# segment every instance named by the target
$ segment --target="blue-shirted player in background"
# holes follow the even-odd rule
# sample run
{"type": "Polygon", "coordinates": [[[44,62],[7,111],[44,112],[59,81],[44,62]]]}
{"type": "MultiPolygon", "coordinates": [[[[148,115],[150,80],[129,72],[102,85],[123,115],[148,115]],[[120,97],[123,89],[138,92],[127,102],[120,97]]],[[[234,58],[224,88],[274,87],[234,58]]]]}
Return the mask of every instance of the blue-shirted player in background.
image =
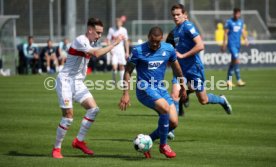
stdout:
{"type": "MultiPolygon", "coordinates": [[[[132,55],[128,61],[125,72],[124,77],[124,83],[126,87],[124,91],[121,99],[119,105],[121,110],[126,110],[126,108],[129,104],[130,100],[129,94],[130,82],[131,73],[135,67],[137,71],[137,83],[136,92],[137,98],[141,103],[150,108],[158,112],[159,115],[158,128],[149,135],[153,141],[160,138],[160,145],[159,147],[160,153],[164,154],[167,158],[173,158],[177,155],[170,147],[167,143],[167,138],[168,132],[176,127],[178,123],[178,118],[175,106],[172,99],[167,91],[163,81],[168,61],[170,62],[175,75],[182,78],[180,79],[181,91],[181,96],[185,101],[186,97],[186,92],[184,86],[184,79],[182,73],[181,68],[177,60],[176,54],[174,48],[169,44],[161,41],[163,37],[163,31],[158,27],[154,27],[149,31],[148,38],[148,42],[146,42],[133,48],[132,51],[132,55]]],[[[143,154],[146,158],[150,158],[151,156],[149,152],[143,154]]]]}
{"type": "MultiPolygon", "coordinates": [[[[176,26],[173,33],[174,37],[175,47],[179,63],[181,65],[182,71],[184,75],[187,80],[188,84],[190,90],[195,90],[198,100],[202,105],[209,104],[219,104],[223,107],[227,114],[231,114],[232,109],[230,104],[227,100],[225,96],[219,96],[209,93],[207,94],[204,88],[205,75],[204,74],[204,67],[200,59],[199,52],[204,49],[204,45],[202,40],[196,28],[193,23],[189,21],[185,10],[183,4],[177,4],[171,7],[171,13],[176,26]]],[[[179,100],[179,85],[176,78],[174,78],[172,90],[172,97],[177,106],[179,100]]]]}
{"type": "Polygon", "coordinates": [[[241,41],[241,37],[242,35],[245,40],[245,45],[248,45],[248,41],[244,29],[243,30],[244,23],[242,19],[240,19],[241,15],[241,10],[238,8],[234,8],[233,13],[233,17],[227,20],[225,24],[224,40],[223,43],[222,47],[222,51],[226,51],[226,43],[228,48],[228,49],[231,54],[231,62],[228,70],[227,77],[227,86],[231,87],[235,86],[232,82],[232,77],[234,71],[236,76],[238,86],[245,86],[245,82],[243,82],[240,76],[239,59],[238,55],[239,53],[241,41]]]}

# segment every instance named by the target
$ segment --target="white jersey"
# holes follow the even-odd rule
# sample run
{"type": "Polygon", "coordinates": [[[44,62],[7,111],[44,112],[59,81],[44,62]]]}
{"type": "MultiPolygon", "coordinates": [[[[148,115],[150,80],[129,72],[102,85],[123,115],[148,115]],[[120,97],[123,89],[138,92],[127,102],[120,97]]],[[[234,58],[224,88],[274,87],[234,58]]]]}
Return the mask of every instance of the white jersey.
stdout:
{"type": "Polygon", "coordinates": [[[64,65],[64,68],[59,72],[58,77],[67,77],[71,79],[80,80],[84,80],[86,76],[87,66],[89,62],[90,58],[90,55],[87,54],[88,51],[92,49],[93,49],[92,44],[91,44],[86,36],[87,35],[80,35],[72,42],[71,46],[68,51],[68,56],[64,65]]]}
{"type": "MultiPolygon", "coordinates": [[[[120,35],[124,35],[126,41],[127,39],[128,41],[128,34],[126,28],[122,27],[121,26],[118,30],[116,27],[110,27],[108,33],[107,38],[109,41],[113,41],[114,39],[120,35]]],[[[112,51],[119,50],[125,49],[124,48],[124,41],[121,41],[118,45],[113,48],[112,51]]]]}

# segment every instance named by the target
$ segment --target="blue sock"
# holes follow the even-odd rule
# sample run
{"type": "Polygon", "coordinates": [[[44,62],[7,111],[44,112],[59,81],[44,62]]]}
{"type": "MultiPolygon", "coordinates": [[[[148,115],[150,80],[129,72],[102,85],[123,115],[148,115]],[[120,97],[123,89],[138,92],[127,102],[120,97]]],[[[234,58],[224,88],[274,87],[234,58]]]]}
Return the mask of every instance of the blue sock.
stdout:
{"type": "MultiPolygon", "coordinates": [[[[160,138],[159,133],[159,129],[158,128],[152,132],[149,136],[151,137],[152,141],[156,141],[155,140],[160,138]]],[[[176,128],[173,128],[169,127],[169,132],[170,132],[174,133],[174,129],[176,128]]]]}
{"type": "Polygon", "coordinates": [[[231,80],[233,80],[229,78],[232,77],[234,70],[234,65],[230,64],[227,75],[227,81],[231,80]]]}
{"type": "Polygon", "coordinates": [[[152,141],[154,141],[159,138],[159,129],[158,128],[152,132],[149,136],[151,137],[152,141]]]}
{"type": "Polygon", "coordinates": [[[219,96],[209,93],[208,95],[207,93],[208,99],[208,104],[221,104],[221,105],[225,104],[225,100],[219,96]]]}
{"type": "Polygon", "coordinates": [[[167,143],[167,137],[169,130],[169,114],[160,114],[159,117],[158,125],[160,140],[160,145],[163,145],[167,143]]]}
{"type": "Polygon", "coordinates": [[[177,101],[174,100],[174,102],[176,109],[177,114],[179,114],[179,100],[177,101]]]}
{"type": "Polygon", "coordinates": [[[239,64],[235,64],[234,67],[234,69],[237,81],[239,81],[241,79],[240,75],[240,71],[239,64]]]}

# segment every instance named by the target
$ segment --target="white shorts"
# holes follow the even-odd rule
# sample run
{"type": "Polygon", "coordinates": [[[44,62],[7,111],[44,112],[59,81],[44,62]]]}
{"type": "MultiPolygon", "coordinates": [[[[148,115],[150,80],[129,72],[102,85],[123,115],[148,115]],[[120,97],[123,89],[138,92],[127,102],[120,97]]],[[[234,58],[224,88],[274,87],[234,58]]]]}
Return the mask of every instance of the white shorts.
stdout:
{"type": "Polygon", "coordinates": [[[79,103],[81,103],[87,99],[87,98],[91,97],[93,98],[92,94],[89,91],[85,85],[82,80],[75,80],[71,78],[61,77],[57,77],[56,84],[56,89],[59,101],[60,107],[63,108],[73,108],[73,100],[79,103]]]}
{"type": "Polygon", "coordinates": [[[113,48],[112,53],[112,65],[119,65],[117,64],[122,65],[126,65],[126,62],[125,53],[124,49],[118,49],[114,50],[113,48]]]}

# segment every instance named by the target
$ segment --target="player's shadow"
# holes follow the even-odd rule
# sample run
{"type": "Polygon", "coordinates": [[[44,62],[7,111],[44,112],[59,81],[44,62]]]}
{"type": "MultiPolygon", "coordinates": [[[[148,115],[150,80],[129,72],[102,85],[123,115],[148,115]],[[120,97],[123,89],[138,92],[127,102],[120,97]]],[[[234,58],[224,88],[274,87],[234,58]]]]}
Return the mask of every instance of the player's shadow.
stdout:
{"type": "Polygon", "coordinates": [[[159,115],[155,114],[150,114],[152,115],[144,114],[117,114],[118,116],[125,117],[156,117],[159,115]]]}
{"type": "Polygon", "coordinates": [[[5,155],[9,156],[13,156],[24,157],[49,157],[49,154],[39,154],[25,153],[20,153],[16,151],[10,151],[5,155]]]}
{"type": "Polygon", "coordinates": [[[106,138],[98,139],[100,138],[96,139],[90,139],[94,141],[94,140],[103,141],[111,141],[124,142],[132,142],[132,140],[130,139],[118,139],[106,138]]]}

